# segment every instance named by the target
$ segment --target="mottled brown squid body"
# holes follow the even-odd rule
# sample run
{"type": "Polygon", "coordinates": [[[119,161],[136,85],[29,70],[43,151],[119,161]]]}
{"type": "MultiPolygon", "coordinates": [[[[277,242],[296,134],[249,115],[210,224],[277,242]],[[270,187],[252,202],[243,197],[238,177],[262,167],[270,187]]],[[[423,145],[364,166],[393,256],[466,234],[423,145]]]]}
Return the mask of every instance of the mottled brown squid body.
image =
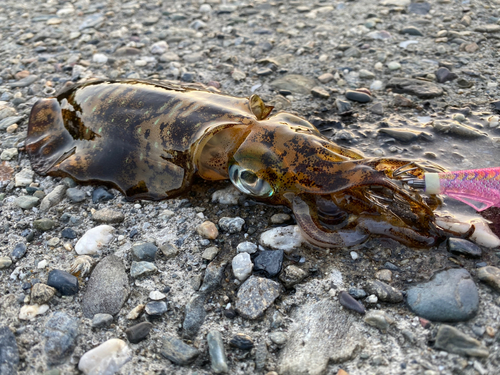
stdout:
{"type": "MultiPolygon", "coordinates": [[[[243,192],[270,203],[286,205],[293,209],[300,227],[311,242],[324,247],[350,246],[364,241],[370,233],[382,234],[412,245],[429,246],[435,241],[432,210],[418,197],[397,185],[392,178],[393,171],[409,162],[389,159],[366,159],[358,152],[340,147],[324,137],[307,121],[288,113],[269,116],[272,108],[265,105],[259,97],[239,98],[177,85],[133,80],[116,81],[92,81],[66,89],[55,98],[39,100],[32,109],[29,122],[26,149],[35,172],[43,175],[70,176],[79,181],[105,183],[119,189],[130,199],[148,199],[157,200],[172,197],[188,189],[195,173],[208,180],[229,179],[243,192]],[[323,226],[319,217],[329,215],[317,207],[318,196],[341,210],[351,215],[350,220],[331,226],[323,226]],[[379,189],[375,195],[373,185],[379,189]]],[[[418,168],[409,172],[417,178],[424,171],[418,168]]],[[[327,222],[335,221],[330,217],[326,217],[327,222]]]]}
{"type": "Polygon", "coordinates": [[[104,82],[96,81],[77,86],[51,99],[40,99],[33,108],[30,118],[26,148],[34,169],[37,173],[58,176],[70,176],[82,182],[103,182],[118,188],[130,199],[150,199],[157,200],[171,197],[185,190],[189,185],[196,170],[193,154],[201,152],[197,146],[212,135],[224,129],[238,125],[246,127],[256,122],[257,118],[251,110],[251,104],[248,99],[232,97],[209,92],[138,81],[104,82]]]}

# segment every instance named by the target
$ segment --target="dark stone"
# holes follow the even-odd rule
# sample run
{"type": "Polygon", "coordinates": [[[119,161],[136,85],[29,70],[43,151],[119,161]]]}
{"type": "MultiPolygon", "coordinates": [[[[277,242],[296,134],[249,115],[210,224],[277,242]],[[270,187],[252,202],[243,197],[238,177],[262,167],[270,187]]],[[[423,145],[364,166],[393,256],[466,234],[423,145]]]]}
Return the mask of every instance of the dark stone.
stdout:
{"type": "Polygon", "coordinates": [[[242,333],[238,333],[230,340],[229,345],[243,350],[248,350],[253,349],[254,345],[253,341],[250,336],[247,335],[242,333]]]}
{"type": "Polygon", "coordinates": [[[73,203],[78,203],[84,201],[86,197],[85,193],[81,190],[77,188],[71,187],[66,190],[66,195],[69,200],[73,203]]]}
{"type": "Polygon", "coordinates": [[[363,289],[354,288],[350,288],[349,290],[349,294],[355,298],[358,299],[364,298],[368,295],[367,294],[363,289]]]}
{"type": "Polygon", "coordinates": [[[194,361],[198,357],[200,353],[197,349],[186,344],[183,341],[173,337],[168,337],[163,340],[163,345],[160,352],[162,355],[173,363],[179,365],[187,365],[194,361]]]}
{"type": "Polygon", "coordinates": [[[347,90],[345,94],[346,98],[350,100],[362,103],[366,103],[371,101],[372,99],[371,95],[365,92],[352,90],[347,90]]]}
{"type": "Polygon", "coordinates": [[[18,348],[15,337],[11,330],[6,326],[2,326],[0,329],[0,375],[16,375],[19,362],[19,355],[18,348]]]}
{"type": "Polygon", "coordinates": [[[209,293],[217,288],[224,276],[224,270],[227,263],[219,263],[212,261],[206,268],[204,277],[203,282],[199,290],[202,293],[209,293]]]}
{"type": "Polygon", "coordinates": [[[437,82],[442,83],[444,83],[448,81],[451,81],[458,78],[458,74],[451,72],[448,68],[444,67],[440,67],[435,73],[437,82]]]}
{"type": "Polygon", "coordinates": [[[385,87],[390,89],[394,92],[399,93],[404,93],[416,96],[422,99],[428,99],[440,96],[444,93],[442,88],[434,83],[428,81],[415,79],[403,78],[392,78],[385,87]]]}
{"type": "Polygon", "coordinates": [[[424,35],[417,27],[411,26],[409,26],[404,28],[399,32],[402,34],[406,34],[414,36],[422,36],[424,35]]]}
{"type": "Polygon", "coordinates": [[[13,83],[9,83],[8,85],[12,88],[19,87],[25,87],[30,85],[35,82],[38,78],[38,76],[36,75],[30,75],[20,80],[13,83]]]}
{"type": "Polygon", "coordinates": [[[254,276],[250,276],[240,287],[238,291],[235,307],[239,314],[245,318],[250,319],[256,319],[263,315],[266,309],[271,306],[274,301],[279,295],[282,289],[281,285],[274,281],[264,278],[254,276]]]}
{"type": "Polygon", "coordinates": [[[94,204],[101,202],[109,201],[115,197],[114,194],[110,193],[106,188],[102,187],[98,187],[92,191],[92,200],[94,204]]]}
{"type": "MultiPolygon", "coordinates": [[[[68,296],[74,295],[78,293],[78,280],[76,277],[65,271],[59,270],[51,270],[48,276],[47,285],[48,285],[56,289],[60,294],[68,296]]],[[[93,315],[88,318],[90,318],[95,314],[91,314],[93,315]]]]}
{"type": "Polygon", "coordinates": [[[195,77],[195,73],[193,72],[184,72],[181,77],[181,81],[186,82],[193,82],[195,77]]]}
{"type": "Polygon", "coordinates": [[[150,322],[142,322],[140,323],[135,325],[125,330],[125,333],[127,336],[128,341],[135,344],[145,339],[148,335],[150,331],[153,326],[150,322]]]}
{"type": "Polygon", "coordinates": [[[352,297],[351,297],[349,293],[342,291],[339,295],[339,301],[341,305],[350,310],[352,310],[359,313],[363,315],[367,312],[366,311],[363,305],[352,297]]]}
{"type": "Polygon", "coordinates": [[[351,113],[352,106],[350,102],[343,100],[339,99],[335,99],[335,104],[340,115],[345,114],[351,113]]]}
{"type": "Polygon", "coordinates": [[[167,302],[163,301],[151,301],[146,304],[145,308],[145,312],[151,317],[159,317],[166,313],[168,309],[168,305],[167,302]]]}
{"type": "Polygon", "coordinates": [[[403,301],[403,296],[401,292],[393,287],[381,281],[376,280],[367,282],[365,289],[370,294],[375,294],[380,301],[392,303],[398,303],[403,301]]]}
{"type": "Polygon", "coordinates": [[[449,237],[447,243],[447,247],[449,252],[456,255],[462,255],[468,258],[480,258],[482,254],[482,251],[480,247],[470,241],[463,239],[449,237]]]}
{"type": "Polygon", "coordinates": [[[259,252],[253,260],[254,266],[254,272],[264,276],[270,278],[277,276],[281,270],[283,262],[283,250],[273,250],[269,251],[263,251],[259,252]]]}
{"type": "Polygon", "coordinates": [[[27,251],[27,247],[26,244],[22,243],[17,243],[11,253],[11,257],[14,262],[20,259],[25,255],[27,251]]]}
{"type": "Polygon", "coordinates": [[[56,365],[62,363],[66,357],[72,352],[76,344],[76,340],[78,333],[78,320],[70,316],[63,312],[55,312],[49,319],[45,325],[45,329],[43,334],[46,338],[44,349],[47,356],[47,361],[49,365],[56,365]]]}
{"type": "Polygon", "coordinates": [[[428,282],[420,284],[409,289],[407,293],[407,302],[412,311],[419,316],[432,321],[452,322],[465,321],[470,319],[476,315],[479,305],[479,296],[477,288],[469,273],[464,269],[452,269],[436,273],[428,282]]]}
{"type": "Polygon", "coordinates": [[[99,262],[93,270],[89,280],[87,286],[82,302],[82,308],[84,316],[91,319],[95,314],[102,313],[113,315],[118,314],[121,308],[128,297],[130,290],[127,276],[124,265],[120,258],[114,255],[109,255],[99,262]]]}
{"type": "Polygon", "coordinates": [[[388,269],[392,271],[397,271],[401,270],[397,266],[390,262],[386,262],[383,267],[383,268],[388,269]]]}
{"type": "Polygon", "coordinates": [[[144,243],[140,244],[137,244],[132,247],[132,251],[133,259],[137,261],[143,261],[154,262],[156,258],[156,256],[158,249],[153,243],[144,243]]]}
{"type": "Polygon", "coordinates": [[[204,308],[204,303],[206,298],[206,294],[202,293],[195,293],[191,298],[185,308],[185,315],[184,320],[182,326],[183,337],[188,338],[194,338],[198,332],[206,317],[206,312],[204,308]]]}
{"type": "Polygon", "coordinates": [[[63,238],[70,239],[74,239],[77,237],[77,233],[71,228],[64,228],[62,232],[61,231],[61,235],[63,238]]]}

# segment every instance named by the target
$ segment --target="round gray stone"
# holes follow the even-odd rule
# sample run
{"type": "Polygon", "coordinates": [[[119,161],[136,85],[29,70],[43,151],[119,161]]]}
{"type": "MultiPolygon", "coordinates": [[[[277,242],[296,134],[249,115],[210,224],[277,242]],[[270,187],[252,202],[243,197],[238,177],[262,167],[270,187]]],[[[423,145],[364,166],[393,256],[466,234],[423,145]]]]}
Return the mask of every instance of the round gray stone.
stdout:
{"type": "Polygon", "coordinates": [[[97,264],[90,277],[82,303],[82,307],[85,317],[92,318],[95,314],[102,313],[113,315],[118,314],[123,304],[128,297],[130,290],[127,276],[124,265],[120,259],[114,255],[110,255],[97,264]]]}
{"type": "Polygon", "coordinates": [[[432,321],[455,322],[468,320],[475,316],[478,310],[479,302],[479,296],[477,288],[469,273],[464,269],[452,269],[440,272],[434,275],[429,282],[418,285],[409,289],[407,293],[407,302],[412,311],[419,316],[432,321]]]}

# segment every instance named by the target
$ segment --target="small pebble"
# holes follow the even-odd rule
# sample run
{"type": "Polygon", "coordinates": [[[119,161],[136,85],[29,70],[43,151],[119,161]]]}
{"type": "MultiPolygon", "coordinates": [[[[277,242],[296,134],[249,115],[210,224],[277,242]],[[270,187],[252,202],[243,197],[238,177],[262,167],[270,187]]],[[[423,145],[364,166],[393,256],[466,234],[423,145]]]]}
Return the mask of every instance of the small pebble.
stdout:
{"type": "Polygon", "coordinates": [[[395,322],[395,321],[384,312],[379,310],[370,310],[366,315],[364,319],[365,323],[366,323],[374,327],[379,329],[382,333],[386,333],[389,326],[395,322]]]}
{"type": "Polygon", "coordinates": [[[247,319],[255,319],[263,315],[265,310],[272,305],[274,301],[279,295],[282,287],[277,282],[264,278],[254,276],[250,276],[240,287],[237,294],[237,300],[235,306],[240,315],[247,319]]]}
{"type": "Polygon", "coordinates": [[[253,348],[254,347],[254,343],[251,337],[245,334],[241,333],[237,333],[232,338],[229,343],[230,346],[240,349],[245,350],[249,350],[253,348]]]}
{"type": "Polygon", "coordinates": [[[84,192],[78,188],[68,188],[66,191],[66,197],[73,203],[79,203],[85,200],[86,196],[84,192]]]}
{"type": "Polygon", "coordinates": [[[139,262],[133,261],[131,265],[130,272],[131,277],[136,278],[137,278],[145,276],[156,273],[158,270],[156,266],[152,263],[151,262],[141,261],[139,262]]]}
{"type": "Polygon", "coordinates": [[[299,267],[293,265],[289,265],[279,274],[279,278],[283,283],[286,288],[290,288],[304,280],[308,276],[308,272],[299,267]]]}
{"type": "Polygon", "coordinates": [[[92,255],[100,253],[113,239],[114,237],[115,228],[111,226],[107,225],[101,225],[88,230],[78,241],[75,246],[75,250],[77,254],[82,255],[92,255]]]}
{"type": "Polygon", "coordinates": [[[86,375],[103,374],[113,374],[119,371],[122,366],[132,358],[132,352],[125,341],[115,338],[107,341],[85,353],[80,358],[78,365],[78,369],[86,375]]]}
{"type": "Polygon", "coordinates": [[[222,338],[222,334],[218,331],[210,331],[207,336],[207,341],[209,353],[211,361],[211,367],[213,372],[218,374],[221,373],[229,373],[229,368],[222,338]]]}
{"type": "Polygon", "coordinates": [[[26,244],[22,243],[17,243],[19,244],[16,244],[10,255],[13,262],[14,261],[15,262],[22,258],[26,253],[27,252],[27,248],[26,244]]]}
{"type": "Polygon", "coordinates": [[[237,245],[237,252],[242,253],[240,252],[245,252],[251,254],[253,254],[257,252],[258,248],[254,243],[250,242],[246,241],[248,242],[243,242],[237,245]]]}
{"type": "MultiPolygon", "coordinates": [[[[281,270],[283,262],[283,250],[273,250],[269,251],[262,251],[257,254],[253,261],[254,265],[254,271],[266,277],[271,278],[277,276],[281,270]]],[[[245,254],[244,252],[240,254],[245,254]]]]}
{"type": "Polygon", "coordinates": [[[149,322],[142,322],[126,329],[125,331],[128,341],[135,344],[147,338],[148,335],[150,331],[153,326],[154,325],[149,322]]]}
{"type": "Polygon", "coordinates": [[[96,313],[92,319],[92,323],[91,323],[93,328],[105,328],[110,326],[113,321],[113,316],[109,314],[103,313],[98,313],[97,315],[96,313]]]}
{"type": "Polygon", "coordinates": [[[108,201],[114,198],[114,194],[110,193],[106,188],[102,187],[98,187],[92,191],[92,200],[94,204],[96,204],[100,202],[103,202],[108,201]]]}
{"type": "Polygon", "coordinates": [[[371,95],[366,92],[362,91],[352,90],[347,90],[345,94],[346,98],[350,100],[362,103],[366,103],[371,101],[372,99],[371,95]]]}
{"type": "Polygon", "coordinates": [[[500,292],[500,268],[495,267],[491,266],[488,266],[480,268],[477,271],[477,277],[482,281],[487,284],[495,290],[495,291],[500,292]]]}
{"type": "Polygon", "coordinates": [[[201,353],[195,348],[184,343],[183,341],[173,337],[167,337],[163,339],[162,346],[160,352],[163,356],[173,363],[179,365],[184,366],[189,364],[193,362],[201,353]]]}
{"type": "Polygon", "coordinates": [[[252,272],[253,264],[250,258],[250,254],[245,252],[236,254],[232,261],[232,267],[234,276],[239,280],[242,281],[246,280],[252,272]]]}
{"type": "Polygon", "coordinates": [[[481,248],[475,244],[467,240],[458,238],[450,237],[447,241],[447,247],[449,252],[456,255],[461,255],[467,258],[480,258],[482,254],[481,248]]]}
{"type": "Polygon", "coordinates": [[[196,230],[199,235],[204,238],[212,240],[218,237],[219,234],[215,224],[209,221],[205,221],[205,222],[199,225],[196,230]]]}
{"type": "Polygon", "coordinates": [[[167,302],[163,301],[151,301],[153,302],[148,302],[145,307],[145,312],[151,317],[159,317],[166,313],[168,309],[168,305],[167,302]]]}
{"type": "Polygon", "coordinates": [[[26,305],[22,306],[19,315],[19,319],[22,320],[32,320],[36,318],[36,316],[41,315],[48,311],[49,310],[49,306],[45,304],[43,305],[26,305]]]}
{"type": "Polygon", "coordinates": [[[137,261],[141,261],[154,262],[156,258],[156,256],[158,249],[153,243],[140,243],[132,245],[132,254],[133,260],[137,261]]]}
{"type": "Polygon", "coordinates": [[[439,327],[435,340],[434,348],[448,352],[464,356],[479,357],[485,358],[489,356],[488,348],[481,344],[481,342],[465,334],[456,328],[447,325],[443,325],[439,327]]]}
{"type": "Polygon", "coordinates": [[[54,288],[61,294],[64,296],[69,296],[77,294],[79,289],[78,283],[78,279],[76,277],[65,271],[55,269],[49,272],[47,283],[50,286],[54,288]]]}
{"type": "Polygon", "coordinates": [[[268,337],[269,337],[270,340],[277,345],[284,345],[287,341],[288,338],[286,334],[282,332],[271,332],[268,337]]]}
{"type": "Polygon", "coordinates": [[[260,242],[263,246],[284,251],[289,252],[301,246],[304,240],[300,232],[300,229],[295,225],[291,225],[289,226],[273,228],[261,234],[260,238],[260,242]]]}
{"type": "Polygon", "coordinates": [[[219,252],[219,251],[218,247],[214,246],[213,246],[204,250],[204,251],[202,254],[202,258],[209,261],[212,261],[216,256],[219,252]]]}
{"type": "Polygon", "coordinates": [[[339,293],[339,300],[340,304],[350,310],[352,310],[359,313],[363,315],[365,314],[366,310],[362,304],[356,300],[348,293],[344,291],[343,291],[339,293]]]}
{"type": "Polygon", "coordinates": [[[240,232],[245,222],[242,218],[238,217],[232,218],[226,217],[220,218],[218,224],[222,230],[231,234],[240,232]]]}

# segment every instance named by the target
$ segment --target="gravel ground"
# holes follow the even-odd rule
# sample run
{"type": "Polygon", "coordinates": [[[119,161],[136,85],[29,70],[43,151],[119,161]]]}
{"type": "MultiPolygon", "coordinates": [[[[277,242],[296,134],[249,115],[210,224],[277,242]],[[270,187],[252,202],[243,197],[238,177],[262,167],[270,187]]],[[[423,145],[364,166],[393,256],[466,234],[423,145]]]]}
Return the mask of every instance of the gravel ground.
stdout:
{"type": "MultiPolygon", "coordinates": [[[[126,202],[118,190],[79,185],[72,180],[37,176],[22,149],[29,112],[38,98],[51,96],[67,82],[97,77],[176,80],[199,82],[236,96],[260,95],[266,103],[306,118],[337,143],[360,150],[367,156],[397,156],[434,161],[453,170],[497,166],[500,145],[498,68],[500,40],[500,0],[480,0],[412,2],[405,0],[310,1],[292,0],[229,1],[219,0],[180,1],[3,0],[0,4],[0,154],[0,374],[110,374],[206,374],[215,372],[237,374],[368,374],[496,374],[500,365],[500,277],[498,248],[478,247],[471,242],[444,244],[429,250],[411,249],[389,240],[374,238],[356,249],[318,250],[299,243],[287,208],[263,205],[235,193],[228,182],[198,181],[187,195],[164,202],[126,202]],[[247,241],[262,247],[251,257],[255,273],[247,279],[231,267],[238,245],[247,241]],[[264,242],[260,236],[270,230],[283,230],[295,249],[283,255],[284,243],[264,242]],[[90,254],[78,260],[94,270],[77,278],[67,273],[78,255],[90,254]],[[82,355],[110,339],[118,339],[99,349],[102,360],[82,355]],[[232,205],[213,199],[214,195],[234,199],[232,205]],[[87,241],[76,244],[90,229],[106,224],[86,237],[87,241]],[[220,232],[215,239],[208,239],[213,228],[220,232]],[[216,226],[199,227],[208,220],[216,226]]],[[[446,200],[441,212],[467,218],[477,215],[466,206],[446,200]]],[[[241,255],[239,262],[248,269],[249,256],[241,255]]]]}

